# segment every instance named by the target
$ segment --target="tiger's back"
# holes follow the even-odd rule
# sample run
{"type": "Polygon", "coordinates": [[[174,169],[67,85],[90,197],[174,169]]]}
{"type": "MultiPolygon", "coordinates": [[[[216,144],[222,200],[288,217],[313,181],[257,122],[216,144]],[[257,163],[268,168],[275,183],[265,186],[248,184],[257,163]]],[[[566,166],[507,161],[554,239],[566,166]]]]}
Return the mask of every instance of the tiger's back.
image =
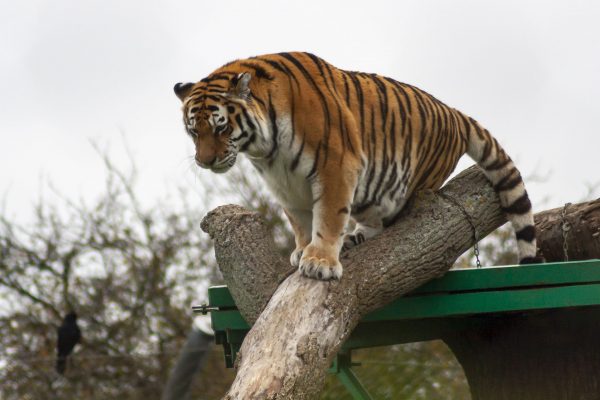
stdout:
{"type": "Polygon", "coordinates": [[[341,272],[338,255],[341,248],[349,248],[375,235],[394,220],[410,196],[419,189],[438,189],[455,168],[460,157],[466,152],[482,167],[500,195],[501,203],[516,230],[522,262],[535,261],[535,236],[531,206],[520,175],[510,159],[492,136],[475,121],[423,91],[380,75],[340,70],[310,53],[281,53],[235,61],[222,67],[198,83],[176,86],[176,92],[184,104],[184,121],[195,142],[200,165],[221,172],[213,166],[236,157],[238,152],[245,152],[281,201],[295,232],[297,246],[290,259],[305,275],[322,279],[340,278],[341,272]],[[350,214],[357,222],[355,230],[342,236],[350,214]],[[208,166],[204,159],[213,161],[208,166]]]}

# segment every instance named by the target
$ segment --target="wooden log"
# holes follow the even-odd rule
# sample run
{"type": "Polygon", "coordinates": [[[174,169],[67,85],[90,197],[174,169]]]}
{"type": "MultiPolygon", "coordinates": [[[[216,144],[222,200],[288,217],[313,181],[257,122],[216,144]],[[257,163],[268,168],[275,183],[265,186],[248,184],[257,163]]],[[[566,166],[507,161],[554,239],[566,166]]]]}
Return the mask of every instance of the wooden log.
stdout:
{"type": "Polygon", "coordinates": [[[237,359],[237,376],[225,399],[316,399],[322,388],[327,369],[341,345],[364,314],[384,305],[435,277],[443,275],[460,255],[472,245],[474,240],[473,227],[464,215],[466,211],[481,238],[505,222],[497,197],[484,175],[478,168],[470,168],[452,180],[441,190],[442,196],[431,191],[421,193],[412,201],[399,221],[376,238],[366,242],[344,254],[341,260],[344,267],[344,275],[341,281],[322,282],[306,278],[294,272],[279,285],[261,313],[261,307],[273,291],[274,282],[287,274],[287,261],[277,255],[258,216],[236,207],[221,207],[206,217],[203,226],[215,240],[217,259],[240,311],[254,325],[244,341],[237,359]]]}
{"type": "MultiPolygon", "coordinates": [[[[375,238],[345,253],[341,259],[344,269],[342,281],[322,282],[304,278],[290,268],[288,261],[276,253],[271,237],[259,215],[237,206],[223,206],[209,213],[201,226],[215,241],[215,250],[219,266],[241,313],[253,326],[245,340],[236,361],[237,376],[225,399],[316,399],[322,388],[325,372],[340,347],[362,316],[446,272],[458,257],[474,243],[473,226],[481,238],[505,222],[495,193],[481,171],[474,166],[451,180],[438,194],[430,191],[418,194],[409,204],[398,222],[375,238]]],[[[496,332],[471,332],[472,344],[479,343],[479,350],[456,338],[446,338],[464,364],[468,379],[474,389],[474,399],[512,398],[491,396],[502,392],[491,382],[497,374],[511,368],[500,361],[509,362],[512,353],[503,346],[497,363],[485,363],[486,348],[493,348],[496,332]],[[481,367],[495,365],[498,369],[481,367]]],[[[565,217],[572,227],[567,239],[571,260],[598,257],[600,205],[597,201],[569,206],[565,217]]],[[[562,207],[535,215],[540,247],[548,260],[560,260],[562,252],[562,207]]],[[[516,393],[518,380],[528,377],[516,374],[503,385],[509,394],[516,393]]]]}
{"type": "Polygon", "coordinates": [[[535,215],[536,228],[538,235],[538,246],[547,261],[565,261],[564,243],[566,234],[568,260],[582,260],[596,258],[600,258],[600,198],[592,201],[569,205],[541,212],[535,215]],[[568,231],[563,232],[563,222],[567,223],[568,231]]]}

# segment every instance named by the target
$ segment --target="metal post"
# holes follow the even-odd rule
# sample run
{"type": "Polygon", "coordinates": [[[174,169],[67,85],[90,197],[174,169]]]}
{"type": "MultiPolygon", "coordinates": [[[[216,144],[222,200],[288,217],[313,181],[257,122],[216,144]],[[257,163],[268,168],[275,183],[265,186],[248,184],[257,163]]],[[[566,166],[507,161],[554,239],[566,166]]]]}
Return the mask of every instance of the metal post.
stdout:
{"type": "Polygon", "coordinates": [[[352,370],[351,367],[361,365],[357,363],[352,364],[351,357],[351,350],[341,350],[334,360],[333,364],[329,371],[337,375],[337,377],[351,395],[354,400],[374,400],[352,370]]]}

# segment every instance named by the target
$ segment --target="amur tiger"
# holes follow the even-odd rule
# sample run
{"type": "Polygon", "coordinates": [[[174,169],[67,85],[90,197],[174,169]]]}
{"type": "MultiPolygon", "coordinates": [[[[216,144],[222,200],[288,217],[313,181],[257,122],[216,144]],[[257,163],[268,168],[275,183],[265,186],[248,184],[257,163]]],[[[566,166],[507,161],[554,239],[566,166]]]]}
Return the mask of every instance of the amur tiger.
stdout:
{"type": "Polygon", "coordinates": [[[411,195],[421,189],[438,189],[455,168],[460,157],[466,152],[485,172],[499,194],[501,204],[516,232],[521,263],[537,262],[535,232],[530,202],[520,174],[509,157],[487,130],[473,119],[417,88],[377,74],[341,70],[310,53],[292,52],[266,55],[230,62],[196,83],[177,83],[173,89],[183,104],[183,121],[196,149],[195,161],[201,167],[220,174],[235,165],[238,153],[245,153],[282,205],[294,230],[296,246],[290,257],[292,265],[298,267],[303,275],[321,280],[340,279],[342,275],[339,253],[372,237],[394,221],[411,195]],[[356,222],[353,233],[344,232],[351,216],[356,222]]]}

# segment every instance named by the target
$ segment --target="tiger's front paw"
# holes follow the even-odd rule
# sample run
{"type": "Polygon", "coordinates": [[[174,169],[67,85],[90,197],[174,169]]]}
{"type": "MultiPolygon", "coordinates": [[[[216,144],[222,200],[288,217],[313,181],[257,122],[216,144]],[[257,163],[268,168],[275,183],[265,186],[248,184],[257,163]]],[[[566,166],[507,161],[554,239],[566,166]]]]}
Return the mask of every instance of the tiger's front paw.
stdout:
{"type": "Polygon", "coordinates": [[[300,259],[299,268],[301,274],[307,277],[321,280],[340,279],[342,275],[342,267],[337,256],[315,246],[310,243],[304,250],[300,259]]]}
{"type": "Polygon", "coordinates": [[[301,258],[302,257],[304,248],[297,248],[291,253],[290,258],[290,262],[293,267],[299,267],[301,258]]]}

